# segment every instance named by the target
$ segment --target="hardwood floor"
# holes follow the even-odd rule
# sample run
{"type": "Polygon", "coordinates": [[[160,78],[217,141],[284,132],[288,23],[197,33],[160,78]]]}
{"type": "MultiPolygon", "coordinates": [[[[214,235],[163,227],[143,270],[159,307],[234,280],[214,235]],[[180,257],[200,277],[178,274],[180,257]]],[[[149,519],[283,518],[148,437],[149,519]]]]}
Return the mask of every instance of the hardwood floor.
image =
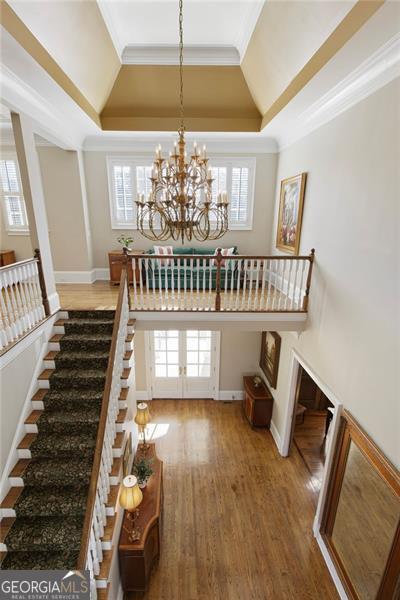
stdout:
{"type": "Polygon", "coordinates": [[[81,309],[86,310],[115,310],[118,297],[119,286],[113,286],[107,281],[97,281],[92,284],[58,284],[56,288],[59,295],[61,308],[65,310],[77,310],[81,309]]]}
{"type": "Polygon", "coordinates": [[[335,599],[339,598],[312,533],[312,523],[315,512],[315,493],[310,485],[310,476],[296,448],[287,460],[280,457],[270,433],[265,430],[252,430],[242,415],[240,402],[228,403],[205,400],[160,400],[151,402],[152,423],[156,425],[153,437],[159,457],[164,461],[164,502],[163,529],[160,560],[153,571],[148,592],[144,594],[128,594],[126,600],[245,600],[335,599]]]}
{"type": "Polygon", "coordinates": [[[309,471],[311,476],[311,480],[317,494],[321,487],[325,458],[325,433],[326,415],[314,413],[306,411],[304,418],[304,422],[296,425],[293,440],[309,471]]]}

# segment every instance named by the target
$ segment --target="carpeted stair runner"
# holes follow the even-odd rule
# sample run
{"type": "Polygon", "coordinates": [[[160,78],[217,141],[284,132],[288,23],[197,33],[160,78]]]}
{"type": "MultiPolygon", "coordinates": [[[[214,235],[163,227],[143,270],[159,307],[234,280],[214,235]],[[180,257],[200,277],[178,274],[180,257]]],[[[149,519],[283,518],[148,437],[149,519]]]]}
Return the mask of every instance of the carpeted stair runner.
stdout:
{"type": "Polygon", "coordinates": [[[55,359],[55,369],[49,380],[50,387],[43,399],[44,409],[37,423],[38,433],[30,448],[32,458],[22,476],[24,488],[15,505],[16,519],[6,537],[7,551],[1,569],[75,569],[78,558],[99,420],[115,311],[69,311],[69,319],[64,322],[65,334],[60,341],[60,350],[55,359]]]}

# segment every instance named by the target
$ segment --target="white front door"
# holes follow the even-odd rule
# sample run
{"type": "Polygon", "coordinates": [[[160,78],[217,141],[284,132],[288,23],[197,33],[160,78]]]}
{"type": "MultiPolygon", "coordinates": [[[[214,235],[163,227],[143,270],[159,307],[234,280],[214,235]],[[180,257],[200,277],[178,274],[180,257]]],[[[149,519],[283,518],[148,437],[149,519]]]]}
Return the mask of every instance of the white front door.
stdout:
{"type": "Polygon", "coordinates": [[[217,346],[219,346],[219,334],[215,332],[192,330],[184,331],[167,330],[163,331],[154,331],[149,334],[151,363],[150,368],[152,391],[152,396],[156,398],[214,398],[216,394],[218,378],[217,367],[217,346]]]}

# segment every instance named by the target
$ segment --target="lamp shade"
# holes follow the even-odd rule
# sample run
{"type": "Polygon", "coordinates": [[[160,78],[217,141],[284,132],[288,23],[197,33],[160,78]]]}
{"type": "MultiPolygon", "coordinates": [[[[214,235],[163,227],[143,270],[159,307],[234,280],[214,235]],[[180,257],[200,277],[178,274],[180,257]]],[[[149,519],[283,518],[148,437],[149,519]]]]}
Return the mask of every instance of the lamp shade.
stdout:
{"type": "Polygon", "coordinates": [[[146,427],[146,426],[150,421],[151,419],[149,409],[147,404],[145,403],[139,403],[137,406],[137,412],[134,420],[136,424],[142,427],[146,427]]]}
{"type": "Polygon", "coordinates": [[[122,480],[119,501],[121,507],[131,512],[135,510],[140,504],[143,498],[143,494],[138,485],[138,482],[136,477],[132,475],[129,475],[122,480]]]}

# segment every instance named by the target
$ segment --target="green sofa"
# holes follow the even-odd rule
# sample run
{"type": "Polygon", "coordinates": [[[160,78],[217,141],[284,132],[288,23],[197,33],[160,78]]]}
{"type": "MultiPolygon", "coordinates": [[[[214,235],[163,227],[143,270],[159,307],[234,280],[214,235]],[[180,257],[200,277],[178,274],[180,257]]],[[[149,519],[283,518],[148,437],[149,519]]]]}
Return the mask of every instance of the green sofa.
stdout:
{"type": "MultiPolygon", "coordinates": [[[[214,253],[216,249],[207,247],[188,247],[182,246],[173,248],[174,255],[170,257],[166,256],[164,260],[174,261],[173,267],[171,262],[167,266],[160,265],[160,259],[155,259],[151,261],[143,260],[142,269],[142,274],[145,281],[147,275],[147,283],[148,289],[181,289],[185,289],[185,272],[186,274],[186,289],[190,290],[192,285],[194,290],[216,290],[216,276],[217,268],[213,263],[215,259],[214,253]],[[186,270],[182,264],[179,269],[178,262],[175,257],[183,255],[204,256],[204,259],[199,259],[199,270],[197,267],[197,260],[193,259],[193,269],[188,258],[186,262],[186,270]],[[145,262],[150,263],[146,274],[145,262]]],[[[223,291],[226,278],[228,288],[231,289],[233,280],[233,288],[237,289],[237,263],[226,258],[225,265],[221,269],[220,285],[223,291]]],[[[144,254],[149,255],[154,254],[154,250],[150,249],[144,254]]],[[[237,247],[235,245],[234,250],[234,255],[238,255],[237,247]]]]}

